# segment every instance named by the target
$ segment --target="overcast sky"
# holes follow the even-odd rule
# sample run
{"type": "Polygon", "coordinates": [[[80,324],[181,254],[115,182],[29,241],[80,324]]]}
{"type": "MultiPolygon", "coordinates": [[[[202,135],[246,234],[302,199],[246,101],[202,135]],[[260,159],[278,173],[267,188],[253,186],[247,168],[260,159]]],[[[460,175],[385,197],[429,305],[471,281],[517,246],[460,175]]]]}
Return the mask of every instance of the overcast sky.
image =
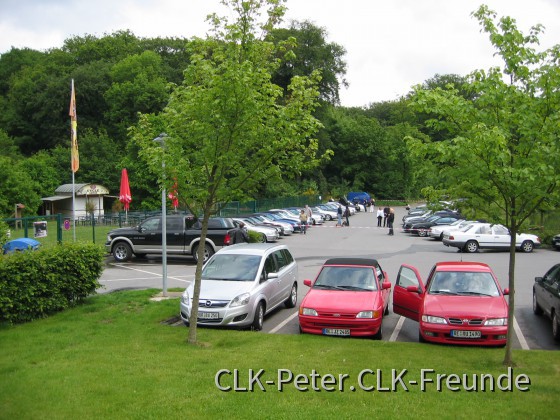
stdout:
{"type": "MultiPolygon", "coordinates": [[[[421,83],[437,74],[456,74],[465,75],[476,69],[485,69],[496,64],[487,35],[482,33],[476,20],[469,15],[482,4],[486,4],[500,16],[510,16],[516,19],[519,28],[527,34],[531,26],[539,23],[545,26],[545,33],[541,37],[541,48],[547,48],[560,42],[560,0],[294,0],[287,0],[287,19],[308,20],[326,29],[329,41],[342,45],[346,50],[348,88],[341,89],[341,104],[345,106],[365,106],[374,102],[397,99],[408,92],[412,86],[421,83]]],[[[223,11],[218,0],[0,0],[0,54],[9,51],[11,47],[43,50],[62,46],[64,40],[70,37],[88,34],[100,36],[119,30],[129,30],[139,37],[173,36],[189,38],[196,35],[204,37],[208,28],[204,18],[210,13],[223,11]]]]}

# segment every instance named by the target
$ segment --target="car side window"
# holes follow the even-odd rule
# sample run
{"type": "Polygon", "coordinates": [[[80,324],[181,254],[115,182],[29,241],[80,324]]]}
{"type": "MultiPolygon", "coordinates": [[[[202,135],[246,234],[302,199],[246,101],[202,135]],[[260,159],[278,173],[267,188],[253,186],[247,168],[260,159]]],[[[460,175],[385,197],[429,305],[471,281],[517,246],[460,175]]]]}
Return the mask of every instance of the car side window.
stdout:
{"type": "Polygon", "coordinates": [[[291,264],[294,260],[294,259],[290,252],[286,249],[282,249],[281,251],[284,255],[286,263],[286,265],[287,265],[291,264]]]}
{"type": "Polygon", "coordinates": [[[376,267],[375,265],[375,270],[376,276],[379,282],[380,287],[381,285],[385,280],[383,272],[380,266],[378,264],[376,267]]]}
{"type": "Polygon", "coordinates": [[[509,235],[509,231],[504,227],[502,226],[494,226],[494,233],[497,235],[509,235]]]}
{"type": "Polygon", "coordinates": [[[560,265],[556,265],[546,273],[543,279],[544,281],[545,282],[552,285],[553,283],[558,282],[560,281],[560,265]]]}
{"type": "Polygon", "coordinates": [[[268,274],[277,272],[276,264],[275,262],[274,255],[272,254],[268,256],[267,257],[265,261],[263,271],[261,275],[261,283],[267,280],[268,274]]]}
{"type": "Polygon", "coordinates": [[[149,219],[143,222],[140,228],[144,231],[160,231],[161,229],[161,222],[160,224],[161,218],[157,217],[158,218],[149,219]]]}
{"type": "Polygon", "coordinates": [[[415,273],[412,269],[403,266],[400,270],[398,275],[396,284],[404,288],[411,286],[419,286],[419,283],[415,273]]]}
{"type": "Polygon", "coordinates": [[[178,218],[168,218],[167,217],[166,222],[167,231],[175,231],[175,232],[183,230],[182,219],[178,218]]]}
{"type": "Polygon", "coordinates": [[[278,266],[278,271],[279,271],[284,267],[288,264],[287,263],[284,255],[281,250],[278,251],[277,250],[274,254],[276,258],[278,266]]]}

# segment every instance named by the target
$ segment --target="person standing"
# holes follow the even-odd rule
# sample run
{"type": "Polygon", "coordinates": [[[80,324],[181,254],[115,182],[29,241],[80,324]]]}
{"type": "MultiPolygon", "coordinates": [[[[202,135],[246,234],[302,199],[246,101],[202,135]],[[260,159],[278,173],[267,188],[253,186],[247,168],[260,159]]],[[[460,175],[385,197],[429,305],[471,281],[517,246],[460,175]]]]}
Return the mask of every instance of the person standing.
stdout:
{"type": "Polygon", "coordinates": [[[345,209],[344,214],[346,221],[346,226],[349,226],[349,217],[350,213],[349,206],[347,203],[345,209]]]}
{"type": "Polygon", "coordinates": [[[313,224],[313,220],[312,218],[313,216],[311,208],[306,204],[305,207],[305,212],[307,216],[307,223],[309,224],[313,224]]]}
{"type": "Polygon", "coordinates": [[[387,234],[392,236],[394,235],[393,226],[395,216],[393,208],[390,208],[388,218],[387,224],[389,228],[389,233],[387,234]]]}
{"type": "Polygon", "coordinates": [[[231,244],[245,243],[249,243],[249,238],[245,228],[245,224],[244,222],[240,222],[237,228],[232,231],[231,240],[231,244]]]}
{"type": "Polygon", "coordinates": [[[390,211],[390,209],[389,207],[385,207],[383,210],[384,217],[383,220],[383,227],[386,227],[387,225],[389,215],[390,211]]]}
{"type": "Polygon", "coordinates": [[[377,211],[377,227],[382,227],[382,220],[384,216],[384,214],[383,209],[379,207],[377,211]]]}
{"type": "Polygon", "coordinates": [[[341,204],[338,204],[337,215],[337,227],[341,227],[342,225],[342,219],[343,213],[341,204]]]}
{"type": "Polygon", "coordinates": [[[300,221],[300,229],[301,227],[300,233],[306,234],[306,230],[308,221],[308,217],[306,213],[305,209],[301,209],[299,217],[300,221]]]}

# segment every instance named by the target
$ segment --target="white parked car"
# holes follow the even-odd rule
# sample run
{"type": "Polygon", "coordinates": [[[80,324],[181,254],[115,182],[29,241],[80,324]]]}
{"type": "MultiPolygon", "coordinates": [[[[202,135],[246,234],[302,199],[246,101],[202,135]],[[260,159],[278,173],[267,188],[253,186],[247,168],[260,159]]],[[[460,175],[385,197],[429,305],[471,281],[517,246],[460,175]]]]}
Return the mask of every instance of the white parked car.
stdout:
{"type": "Polygon", "coordinates": [[[313,212],[316,212],[322,215],[323,218],[328,221],[336,220],[337,218],[337,210],[331,210],[329,207],[322,205],[314,207],[313,208],[313,212]]]}
{"type": "MultiPolygon", "coordinates": [[[[507,228],[499,224],[481,223],[474,223],[459,230],[451,231],[444,235],[443,240],[443,245],[455,247],[470,253],[476,252],[480,249],[509,250],[510,242],[510,234],[507,228]]],[[[535,235],[522,233],[517,235],[516,240],[516,248],[524,252],[532,252],[534,248],[540,247],[541,243],[540,238],[535,235]]]]}
{"type": "Polygon", "coordinates": [[[429,230],[429,236],[436,240],[442,240],[445,233],[455,230],[458,230],[468,225],[476,222],[476,221],[460,219],[448,225],[438,225],[432,226],[429,230]]]}
{"type": "Polygon", "coordinates": [[[276,242],[279,238],[279,230],[271,226],[260,226],[255,224],[248,219],[234,218],[233,217],[233,221],[237,228],[240,222],[244,223],[248,231],[256,232],[259,236],[261,242],[276,242]]]}
{"type": "MultiPolygon", "coordinates": [[[[223,248],[209,259],[202,269],[202,278],[197,321],[197,325],[215,326],[250,327],[255,330],[262,330],[265,315],[282,305],[292,309],[297,303],[298,265],[286,245],[255,243],[243,243],[223,248]]],[[[184,292],[180,301],[180,316],[185,324],[190,324],[193,299],[194,281],[184,292]]]]}

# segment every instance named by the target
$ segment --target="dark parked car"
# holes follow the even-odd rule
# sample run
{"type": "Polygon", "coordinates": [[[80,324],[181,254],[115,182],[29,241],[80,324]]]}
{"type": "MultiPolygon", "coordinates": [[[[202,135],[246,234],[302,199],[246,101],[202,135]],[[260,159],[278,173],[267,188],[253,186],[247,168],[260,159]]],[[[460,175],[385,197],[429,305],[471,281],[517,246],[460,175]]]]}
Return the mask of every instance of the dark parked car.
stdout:
{"type": "MultiPolygon", "coordinates": [[[[127,261],[134,255],[141,258],[147,254],[162,254],[162,229],[161,216],[155,216],[146,219],[136,227],[129,227],[116,229],[109,232],[105,246],[107,252],[112,253],[115,260],[120,262],[127,261]]],[[[166,220],[166,248],[167,254],[173,254],[192,255],[196,261],[202,228],[201,222],[192,215],[167,215],[166,220]]],[[[229,245],[230,239],[228,232],[235,228],[232,218],[209,218],[206,240],[204,247],[204,262],[225,245],[229,245]]]]}
{"type": "Polygon", "coordinates": [[[554,236],[552,240],[552,244],[553,246],[556,250],[560,250],[560,234],[554,236]]]}
{"type": "Polygon", "coordinates": [[[442,217],[438,216],[434,216],[423,222],[413,223],[411,227],[408,230],[409,233],[416,234],[421,237],[427,237],[431,227],[436,226],[448,226],[452,223],[460,220],[459,216],[448,216],[442,217]]]}
{"type": "Polygon", "coordinates": [[[536,277],[533,287],[533,310],[536,315],[546,314],[552,321],[552,334],[555,339],[560,341],[560,264],[556,264],[545,273],[544,277],[536,277]]]}

